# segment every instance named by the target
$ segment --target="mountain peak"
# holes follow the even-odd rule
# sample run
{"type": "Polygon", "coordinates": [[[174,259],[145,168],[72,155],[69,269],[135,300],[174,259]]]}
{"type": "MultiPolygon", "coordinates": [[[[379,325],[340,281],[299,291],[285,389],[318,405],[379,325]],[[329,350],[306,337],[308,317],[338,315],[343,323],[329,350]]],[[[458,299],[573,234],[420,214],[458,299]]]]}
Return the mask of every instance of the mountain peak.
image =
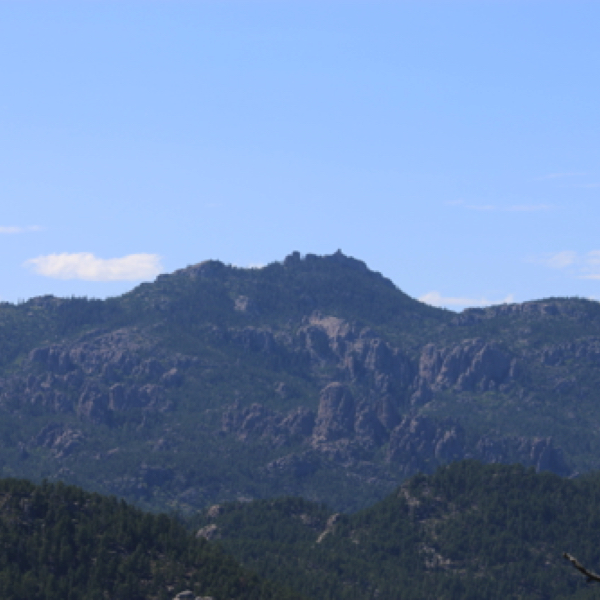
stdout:
{"type": "Polygon", "coordinates": [[[367,266],[364,262],[344,254],[340,248],[336,252],[330,255],[319,255],[308,253],[303,256],[297,250],[286,256],[283,262],[284,266],[289,267],[299,264],[303,262],[308,263],[314,263],[321,261],[343,265],[358,270],[367,271],[369,270],[367,266]]]}

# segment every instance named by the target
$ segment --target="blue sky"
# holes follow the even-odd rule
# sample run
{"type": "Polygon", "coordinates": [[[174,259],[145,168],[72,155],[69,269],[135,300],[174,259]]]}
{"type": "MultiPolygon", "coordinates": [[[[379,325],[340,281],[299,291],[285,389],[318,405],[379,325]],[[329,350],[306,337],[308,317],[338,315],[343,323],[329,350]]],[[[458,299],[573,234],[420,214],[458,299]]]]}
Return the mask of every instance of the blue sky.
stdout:
{"type": "Polygon", "coordinates": [[[13,302],[44,294],[104,297],[123,293],[141,281],[210,258],[246,267],[282,259],[291,252],[330,254],[339,248],[386,275],[411,296],[459,311],[465,306],[557,296],[600,297],[600,47],[598,2],[521,0],[355,2],[339,0],[222,1],[6,1],[0,2],[0,299],[13,302]]]}

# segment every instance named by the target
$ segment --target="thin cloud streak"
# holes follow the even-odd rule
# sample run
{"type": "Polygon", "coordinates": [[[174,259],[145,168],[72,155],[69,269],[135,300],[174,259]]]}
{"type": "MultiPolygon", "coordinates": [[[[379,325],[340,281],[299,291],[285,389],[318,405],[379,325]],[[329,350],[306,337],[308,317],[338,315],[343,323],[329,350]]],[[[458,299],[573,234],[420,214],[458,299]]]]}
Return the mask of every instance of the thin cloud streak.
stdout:
{"type": "Polygon", "coordinates": [[[586,257],[587,261],[590,266],[600,266],[600,250],[594,250],[589,252],[588,252],[586,257]]]}
{"type": "Polygon", "coordinates": [[[493,212],[491,211],[504,212],[532,212],[552,210],[555,206],[547,204],[523,205],[516,205],[502,206],[490,204],[479,205],[475,204],[467,204],[462,201],[452,201],[447,203],[448,205],[461,207],[469,210],[484,211],[493,212]]]}
{"type": "Polygon", "coordinates": [[[593,250],[581,255],[574,251],[568,250],[552,254],[547,254],[532,259],[529,261],[554,269],[570,269],[570,273],[580,279],[600,279],[600,250],[593,250]]]}
{"type": "Polygon", "coordinates": [[[487,211],[494,211],[498,208],[494,205],[463,205],[463,208],[470,209],[468,210],[487,211]]]}
{"type": "Polygon", "coordinates": [[[570,266],[577,262],[579,260],[576,252],[572,251],[564,251],[539,259],[539,262],[542,262],[546,266],[551,268],[560,269],[570,266]]]}
{"type": "Polygon", "coordinates": [[[133,281],[150,279],[160,274],[163,270],[159,256],[155,254],[132,254],[120,258],[106,259],[98,258],[91,253],[64,253],[41,256],[28,260],[23,264],[38,275],[58,279],[77,279],[91,281],[133,281]]]}
{"type": "Polygon", "coordinates": [[[514,205],[501,210],[505,210],[511,212],[531,212],[540,211],[551,210],[555,207],[552,205],[541,204],[537,205],[514,205]]]}
{"type": "Polygon", "coordinates": [[[534,178],[533,181],[541,181],[557,179],[571,177],[580,176],[584,176],[587,174],[584,172],[565,172],[561,173],[551,173],[544,176],[534,178]]]}
{"type": "Polygon", "coordinates": [[[20,226],[0,226],[0,234],[9,234],[7,235],[35,232],[41,231],[42,229],[41,227],[36,225],[37,226],[18,227],[20,226]]]}
{"type": "Polygon", "coordinates": [[[483,307],[487,306],[512,303],[514,302],[514,298],[513,294],[509,294],[505,299],[495,301],[482,297],[477,299],[461,297],[444,297],[437,291],[431,291],[418,298],[421,302],[437,307],[450,306],[473,307],[483,307]]]}

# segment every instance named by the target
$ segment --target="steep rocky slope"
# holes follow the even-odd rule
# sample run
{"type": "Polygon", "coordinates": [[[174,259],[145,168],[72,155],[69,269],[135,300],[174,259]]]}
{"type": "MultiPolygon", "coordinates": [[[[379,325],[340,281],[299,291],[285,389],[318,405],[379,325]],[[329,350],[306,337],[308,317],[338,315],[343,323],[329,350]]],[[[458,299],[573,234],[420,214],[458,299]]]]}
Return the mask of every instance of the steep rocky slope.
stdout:
{"type": "Polygon", "coordinates": [[[408,475],[465,457],[491,462],[517,462],[565,475],[598,467],[600,415],[596,409],[600,377],[600,304],[580,299],[554,299],[452,313],[418,303],[363,263],[338,252],[330,256],[293,254],[262,269],[239,269],[211,260],[158,278],[121,297],[107,300],[36,298],[20,305],[0,304],[0,464],[5,475],[58,478],[122,496],[153,507],[197,508],[223,499],[299,494],[346,509],[358,508],[388,492],[408,475]]]}

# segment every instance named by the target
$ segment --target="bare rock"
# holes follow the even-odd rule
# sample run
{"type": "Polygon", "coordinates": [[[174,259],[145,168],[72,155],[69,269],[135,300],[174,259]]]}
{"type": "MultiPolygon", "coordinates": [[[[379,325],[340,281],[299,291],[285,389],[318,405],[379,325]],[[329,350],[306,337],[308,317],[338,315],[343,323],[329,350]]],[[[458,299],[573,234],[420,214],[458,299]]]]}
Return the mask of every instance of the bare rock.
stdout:
{"type": "Polygon", "coordinates": [[[80,430],[71,428],[71,427],[57,423],[51,423],[43,428],[32,440],[32,445],[36,447],[44,447],[52,450],[53,455],[57,458],[63,458],[73,453],[85,440],[85,436],[80,430]]]}
{"type": "Polygon", "coordinates": [[[77,412],[79,416],[95,422],[101,422],[106,420],[109,407],[109,395],[98,387],[94,382],[89,382],[85,384],[78,401],[77,412]]]}
{"type": "Polygon", "coordinates": [[[172,408],[172,404],[166,397],[164,388],[162,386],[155,384],[147,384],[138,388],[138,401],[141,407],[155,409],[161,411],[165,411],[172,408]]]}
{"type": "Polygon", "coordinates": [[[577,360],[584,359],[594,363],[600,362],[600,340],[596,338],[587,338],[569,342],[552,345],[545,345],[537,354],[537,358],[543,365],[552,367],[564,365],[568,360],[577,359],[577,360]]]}
{"type": "Polygon", "coordinates": [[[160,384],[167,388],[180,386],[183,380],[183,376],[181,372],[177,367],[173,367],[162,375],[160,379],[160,384]]]}
{"type": "Polygon", "coordinates": [[[203,538],[210,541],[213,540],[220,539],[221,535],[218,526],[215,524],[209,524],[199,529],[195,536],[198,538],[203,538]]]}
{"type": "Polygon", "coordinates": [[[272,430],[279,419],[277,417],[274,412],[268,409],[261,404],[257,403],[253,403],[250,407],[240,408],[234,405],[224,412],[222,419],[222,430],[231,433],[236,433],[239,439],[244,440],[251,436],[255,437],[263,435],[267,429],[272,430]]]}
{"type": "Polygon", "coordinates": [[[325,530],[317,537],[316,543],[321,543],[324,538],[328,535],[334,531],[336,525],[341,519],[341,514],[337,513],[330,516],[327,521],[325,530]]]}
{"type": "Polygon", "coordinates": [[[449,420],[437,422],[430,418],[421,416],[415,417],[405,417],[402,421],[391,433],[387,457],[389,461],[400,463],[403,471],[406,475],[421,471],[430,471],[439,464],[458,459],[464,454],[464,430],[456,423],[449,420]]]}
{"type": "Polygon", "coordinates": [[[234,309],[238,312],[243,313],[249,315],[256,315],[260,313],[258,306],[255,301],[244,295],[239,295],[236,299],[234,303],[234,309]]]}
{"type": "Polygon", "coordinates": [[[112,386],[109,391],[109,408],[114,411],[122,411],[130,408],[129,403],[129,391],[124,384],[119,383],[112,386]]]}
{"type": "Polygon", "coordinates": [[[304,319],[303,325],[298,331],[297,342],[305,349],[311,361],[317,365],[329,364],[337,366],[348,380],[360,382],[382,394],[397,393],[411,384],[414,379],[415,371],[411,361],[399,350],[386,343],[369,328],[360,328],[336,317],[324,315],[315,311],[310,317],[304,319]]]}
{"type": "Polygon", "coordinates": [[[371,447],[379,447],[387,438],[387,433],[386,429],[378,418],[376,410],[366,402],[363,402],[357,407],[354,428],[356,438],[362,442],[364,446],[371,447]]]}
{"type": "Polygon", "coordinates": [[[300,436],[307,437],[312,435],[315,424],[315,415],[313,411],[304,407],[300,407],[292,412],[281,421],[281,428],[285,430],[290,436],[300,436]]]}
{"type": "Polygon", "coordinates": [[[559,316],[565,316],[575,318],[585,318],[585,314],[579,305],[562,302],[557,302],[545,300],[539,301],[532,301],[519,304],[505,304],[481,308],[468,308],[454,318],[452,324],[459,326],[466,326],[474,324],[481,321],[492,319],[499,317],[516,317],[523,316],[533,318],[549,318],[559,316]]]}
{"type": "Polygon", "coordinates": [[[314,442],[328,442],[351,436],[354,432],[355,404],[354,399],[349,389],[345,385],[336,382],[330,384],[323,389],[321,393],[317,418],[313,436],[314,442]]]}
{"type": "Polygon", "coordinates": [[[376,401],[375,406],[377,417],[386,430],[392,430],[399,424],[400,418],[395,403],[390,395],[386,395],[376,401]]]}
{"type": "Polygon", "coordinates": [[[171,276],[186,276],[193,280],[200,279],[209,279],[217,277],[225,271],[228,267],[220,261],[216,260],[207,260],[187,267],[183,269],[176,270],[171,276]]]}
{"type": "Polygon", "coordinates": [[[562,450],[554,448],[552,437],[545,438],[534,438],[525,442],[525,451],[529,450],[530,464],[534,465],[537,472],[544,471],[549,471],[563,475],[567,474],[569,470],[565,463],[562,450]]]}
{"type": "Polygon", "coordinates": [[[242,408],[235,404],[224,411],[222,418],[221,432],[233,434],[243,441],[258,437],[268,438],[274,447],[279,447],[288,443],[291,438],[307,438],[312,434],[315,424],[315,416],[313,411],[304,407],[299,407],[286,415],[270,409],[259,403],[254,403],[250,406],[242,408]]]}
{"type": "Polygon", "coordinates": [[[187,590],[179,593],[174,597],[174,600],[196,600],[196,596],[195,595],[192,591],[187,590]]]}
{"type": "Polygon", "coordinates": [[[161,363],[156,359],[152,358],[144,361],[133,371],[134,376],[151,379],[157,379],[161,377],[164,373],[165,369],[161,363]]]}
{"type": "Polygon", "coordinates": [[[438,349],[434,344],[429,344],[423,348],[419,364],[418,386],[419,390],[427,387],[435,391],[451,388],[459,390],[472,390],[476,389],[484,391],[504,381],[509,374],[511,367],[511,359],[500,349],[479,339],[465,340],[455,346],[438,349]]]}
{"type": "Polygon", "coordinates": [[[208,518],[213,519],[217,518],[219,516],[223,513],[223,509],[222,505],[218,504],[214,504],[216,505],[213,505],[208,509],[206,514],[208,518]]]}

